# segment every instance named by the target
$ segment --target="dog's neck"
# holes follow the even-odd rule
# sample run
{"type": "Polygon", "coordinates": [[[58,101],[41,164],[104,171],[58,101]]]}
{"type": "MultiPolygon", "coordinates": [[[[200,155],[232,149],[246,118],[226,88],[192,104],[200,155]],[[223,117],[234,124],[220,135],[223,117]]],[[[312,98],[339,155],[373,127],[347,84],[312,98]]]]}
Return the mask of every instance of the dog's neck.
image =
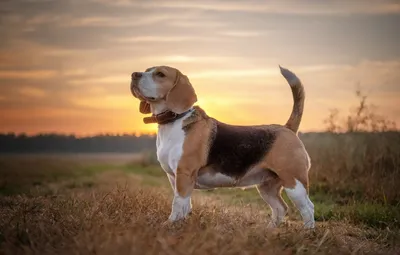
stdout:
{"type": "Polygon", "coordinates": [[[157,115],[168,110],[166,103],[163,99],[162,101],[157,102],[153,102],[150,104],[150,108],[153,115],[157,115]]]}
{"type": "Polygon", "coordinates": [[[189,109],[191,110],[185,114],[181,117],[173,121],[166,124],[160,125],[158,125],[157,135],[159,138],[163,138],[167,139],[171,138],[171,134],[174,138],[173,139],[179,138],[180,136],[184,135],[184,131],[183,129],[184,125],[184,121],[191,116],[191,111],[193,111],[193,109],[189,109]]]}
{"type": "Polygon", "coordinates": [[[152,102],[150,105],[151,113],[152,111],[152,116],[146,117],[143,120],[145,124],[155,123],[159,123],[159,127],[163,125],[173,123],[189,114],[189,112],[191,112],[193,108],[192,107],[188,110],[182,113],[177,113],[170,111],[167,107],[165,102],[152,102]]]}

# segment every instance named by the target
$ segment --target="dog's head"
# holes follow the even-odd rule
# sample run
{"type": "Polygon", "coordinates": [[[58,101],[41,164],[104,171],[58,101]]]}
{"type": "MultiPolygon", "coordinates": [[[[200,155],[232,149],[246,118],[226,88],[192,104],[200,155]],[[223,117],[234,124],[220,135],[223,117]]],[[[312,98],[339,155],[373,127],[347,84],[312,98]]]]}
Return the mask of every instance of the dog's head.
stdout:
{"type": "Polygon", "coordinates": [[[187,76],[183,75],[180,71],[175,68],[166,66],[157,66],[146,69],[145,72],[133,72],[131,82],[131,91],[134,97],[138,98],[141,101],[140,108],[141,113],[151,113],[150,105],[154,104],[163,105],[166,109],[179,114],[189,110],[197,100],[197,96],[187,76]]]}

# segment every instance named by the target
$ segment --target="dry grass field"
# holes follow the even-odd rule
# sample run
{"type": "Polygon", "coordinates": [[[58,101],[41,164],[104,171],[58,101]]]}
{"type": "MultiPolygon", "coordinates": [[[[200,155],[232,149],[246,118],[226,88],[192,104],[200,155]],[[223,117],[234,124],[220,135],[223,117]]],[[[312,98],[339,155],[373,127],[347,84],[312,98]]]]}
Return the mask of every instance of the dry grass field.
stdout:
{"type": "Polygon", "coordinates": [[[400,176],[399,133],[391,133],[384,135],[356,134],[352,135],[306,134],[301,136],[312,158],[310,194],[316,208],[317,229],[303,231],[299,215],[292,205],[285,223],[281,228],[273,230],[266,229],[270,211],[258,195],[255,189],[222,189],[211,191],[195,191],[193,199],[194,206],[192,215],[186,222],[172,226],[160,226],[169,216],[172,193],[166,177],[151,155],[109,154],[0,155],[0,254],[400,254],[400,213],[398,181],[400,176]]]}

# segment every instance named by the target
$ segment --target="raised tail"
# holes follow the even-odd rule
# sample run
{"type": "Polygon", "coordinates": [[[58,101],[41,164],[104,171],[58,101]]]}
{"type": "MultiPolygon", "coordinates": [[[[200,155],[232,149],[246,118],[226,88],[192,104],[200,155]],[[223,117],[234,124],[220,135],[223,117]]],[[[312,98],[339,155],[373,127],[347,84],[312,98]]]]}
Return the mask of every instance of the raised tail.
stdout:
{"type": "Polygon", "coordinates": [[[279,65],[281,73],[290,85],[292,92],[294,102],[291,114],[286,124],[284,125],[289,129],[290,129],[295,133],[297,133],[302,118],[304,106],[305,97],[305,93],[304,88],[301,81],[300,80],[294,73],[287,69],[280,66],[279,65]]]}

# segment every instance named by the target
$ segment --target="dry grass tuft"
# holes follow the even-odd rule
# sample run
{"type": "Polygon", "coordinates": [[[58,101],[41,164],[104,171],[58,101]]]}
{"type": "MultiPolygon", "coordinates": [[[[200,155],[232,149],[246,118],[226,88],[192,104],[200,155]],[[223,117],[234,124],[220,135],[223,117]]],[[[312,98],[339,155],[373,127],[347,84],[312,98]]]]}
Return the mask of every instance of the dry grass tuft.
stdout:
{"type": "Polygon", "coordinates": [[[400,199],[400,189],[398,189],[398,181],[400,178],[400,132],[389,132],[385,133],[349,133],[345,134],[323,133],[311,133],[303,134],[301,138],[311,158],[312,166],[310,172],[311,184],[311,188],[322,189],[334,193],[348,193],[345,195],[353,195],[356,200],[364,199],[373,200],[383,204],[397,204],[400,199]]]}
{"type": "Polygon", "coordinates": [[[164,228],[160,224],[168,217],[170,206],[168,197],[154,189],[134,189],[118,188],[110,191],[99,190],[44,197],[29,198],[25,196],[2,199],[1,219],[2,237],[2,253],[7,254],[19,254],[31,252],[39,254],[69,254],[73,253],[86,254],[91,253],[102,254],[238,254],[246,251],[250,254],[307,254],[311,252],[318,254],[329,254],[334,253],[349,254],[356,249],[363,248],[363,254],[372,248],[376,253],[378,246],[370,240],[361,241],[351,237],[355,234],[363,237],[363,233],[356,233],[350,228],[338,225],[329,225],[314,231],[305,231],[295,224],[276,231],[268,231],[265,227],[265,218],[254,212],[227,208],[223,206],[195,204],[196,209],[193,214],[186,222],[164,228]]]}
{"type": "MultiPolygon", "coordinates": [[[[365,229],[338,222],[330,222],[318,223],[318,228],[314,231],[301,230],[301,222],[289,221],[280,229],[272,230],[266,229],[268,215],[257,207],[247,206],[235,206],[197,192],[194,197],[194,212],[185,222],[165,227],[161,225],[170,213],[171,192],[169,188],[160,187],[142,186],[136,177],[123,171],[101,171],[95,175],[83,175],[61,170],[64,175],[62,180],[43,179],[40,187],[32,186],[26,187],[27,181],[18,180],[20,192],[9,195],[0,195],[0,254],[394,254],[396,249],[388,231],[365,229]],[[68,185],[72,182],[80,182],[88,180],[92,182],[93,186],[68,185]]],[[[43,173],[39,170],[33,171],[28,178],[35,179],[54,168],[52,164],[42,163],[43,173]]],[[[76,167],[75,172],[79,173],[83,170],[76,167]]],[[[20,169],[20,173],[28,171],[20,169]]],[[[90,171],[95,171],[93,166],[90,171]]]]}

